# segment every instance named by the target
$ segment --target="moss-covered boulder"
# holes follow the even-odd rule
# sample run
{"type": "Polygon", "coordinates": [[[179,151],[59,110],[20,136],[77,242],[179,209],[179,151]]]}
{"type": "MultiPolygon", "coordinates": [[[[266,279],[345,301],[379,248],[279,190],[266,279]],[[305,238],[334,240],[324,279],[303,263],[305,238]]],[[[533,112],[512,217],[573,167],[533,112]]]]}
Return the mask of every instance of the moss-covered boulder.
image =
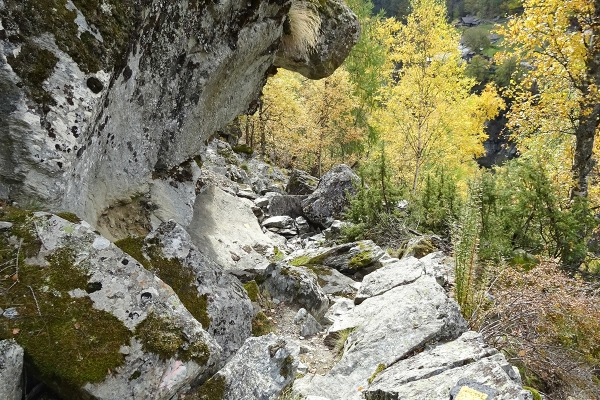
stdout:
{"type": "Polygon", "coordinates": [[[174,289],[183,303],[197,320],[201,322],[204,328],[217,342],[223,349],[222,358],[226,361],[237,352],[247,338],[251,336],[252,320],[254,313],[251,301],[241,282],[199,251],[193,243],[191,238],[184,228],[172,221],[164,223],[145,238],[143,250],[151,261],[149,269],[166,282],[174,289]]]}
{"type": "Polygon", "coordinates": [[[320,320],[323,316],[329,307],[329,301],[326,294],[319,285],[317,276],[311,271],[305,268],[292,266],[284,262],[270,264],[266,269],[263,276],[264,281],[259,285],[273,297],[282,301],[289,302],[300,308],[304,308],[313,315],[316,319],[320,320]]]}
{"type": "Polygon", "coordinates": [[[345,274],[354,276],[361,277],[369,273],[382,266],[382,262],[391,258],[378,246],[369,240],[365,240],[340,245],[328,248],[318,248],[314,250],[296,252],[291,255],[288,260],[291,265],[296,266],[326,266],[337,270],[345,274]]]}
{"type": "Polygon", "coordinates": [[[5,207],[0,212],[0,220],[13,222],[12,228],[0,233],[0,262],[11,267],[5,270],[10,278],[1,282],[0,308],[11,309],[10,317],[0,318],[0,338],[14,338],[24,349],[27,369],[65,398],[92,398],[105,399],[148,398],[167,399],[176,394],[183,386],[203,381],[215,371],[221,359],[221,348],[184,306],[171,287],[105,238],[95,233],[86,222],[73,223],[48,213],[29,213],[5,207]]]}

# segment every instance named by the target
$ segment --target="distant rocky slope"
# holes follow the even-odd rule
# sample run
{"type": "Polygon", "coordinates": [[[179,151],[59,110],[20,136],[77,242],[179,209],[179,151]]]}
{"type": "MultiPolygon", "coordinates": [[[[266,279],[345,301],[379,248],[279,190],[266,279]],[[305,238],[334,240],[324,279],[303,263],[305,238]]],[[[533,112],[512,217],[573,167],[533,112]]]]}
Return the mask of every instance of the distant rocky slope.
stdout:
{"type": "Polygon", "coordinates": [[[239,115],[256,109],[259,95],[268,75],[278,66],[298,71],[311,79],[330,75],[342,62],[358,39],[359,27],[356,16],[339,0],[296,0],[319,15],[321,22],[318,41],[310,54],[296,54],[282,45],[283,31],[292,0],[247,1],[237,0],[200,1],[196,0],[50,0],[42,2],[31,0],[1,0],[0,5],[0,198],[36,201],[50,208],[74,212],[95,224],[102,211],[109,206],[147,192],[153,176],[166,172],[198,154],[204,141],[239,115]]]}

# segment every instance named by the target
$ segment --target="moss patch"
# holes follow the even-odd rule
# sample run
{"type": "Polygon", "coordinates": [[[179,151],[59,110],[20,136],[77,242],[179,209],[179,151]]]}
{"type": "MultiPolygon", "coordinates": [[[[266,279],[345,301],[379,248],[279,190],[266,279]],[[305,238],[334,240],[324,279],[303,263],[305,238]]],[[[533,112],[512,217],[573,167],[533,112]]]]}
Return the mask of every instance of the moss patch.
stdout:
{"type": "Polygon", "coordinates": [[[189,344],[186,339],[180,327],[177,327],[172,320],[161,318],[152,313],[136,327],[135,333],[136,337],[140,340],[145,351],[157,354],[163,360],[167,360],[171,358],[176,358],[185,361],[193,360],[199,365],[206,365],[210,356],[210,351],[208,347],[205,343],[200,341],[189,344]]]}
{"type": "Polygon", "coordinates": [[[0,11],[0,18],[11,42],[22,45],[21,53],[16,57],[9,57],[8,62],[29,90],[32,99],[41,104],[53,104],[52,98],[42,87],[43,81],[48,78],[58,60],[51,52],[39,48],[30,40],[47,32],[54,36],[57,46],[71,57],[84,73],[94,73],[101,69],[112,70],[120,64],[126,51],[136,24],[136,4],[134,0],[72,0],[84,16],[89,26],[96,30],[102,36],[103,42],[99,42],[90,32],[79,33],[75,20],[77,16],[76,10],[67,10],[67,0],[4,0],[5,8],[0,11]]]}
{"type": "Polygon", "coordinates": [[[244,284],[243,286],[246,291],[248,295],[248,296],[252,302],[258,302],[259,300],[259,289],[257,284],[256,281],[252,280],[244,284]]]}
{"type": "Polygon", "coordinates": [[[72,223],[77,224],[81,223],[82,220],[75,214],[74,213],[66,212],[62,212],[55,214],[59,217],[72,223]]]}
{"type": "Polygon", "coordinates": [[[196,392],[192,397],[193,400],[221,400],[224,398],[226,387],[226,380],[223,376],[215,375],[201,386],[200,386],[196,392]]]}
{"type": "MultiPolygon", "coordinates": [[[[0,307],[7,308],[14,307],[19,315],[16,319],[0,318],[0,339],[14,338],[25,350],[26,360],[44,382],[54,382],[58,385],[80,386],[88,382],[99,382],[104,380],[108,370],[112,370],[124,363],[124,357],[119,351],[121,346],[128,344],[132,334],[116,317],[104,311],[94,309],[92,301],[88,298],[72,298],[67,292],[76,289],[86,290],[89,277],[75,265],[73,253],[68,249],[61,249],[48,258],[49,265],[43,268],[24,264],[24,254],[19,254],[18,281],[11,279],[0,282],[0,291],[4,292],[0,299],[0,307]]],[[[0,255],[17,258],[16,250],[7,243],[6,237],[0,235],[0,255]]]]}
{"type": "Polygon", "coordinates": [[[207,295],[199,295],[197,290],[195,274],[190,268],[183,266],[179,260],[175,258],[170,259],[163,257],[160,246],[157,240],[153,240],[146,244],[146,255],[143,251],[145,243],[144,238],[133,238],[131,237],[114,242],[116,245],[143,265],[145,268],[154,273],[171,287],[191,314],[201,323],[203,328],[207,330],[210,325],[210,318],[207,311],[207,295]]]}
{"type": "Polygon", "coordinates": [[[300,256],[291,260],[289,264],[293,266],[301,266],[318,265],[322,265],[324,260],[330,255],[328,253],[324,253],[313,257],[310,257],[306,255],[300,256]]]}
{"type": "Polygon", "coordinates": [[[528,391],[532,393],[533,399],[534,400],[542,400],[542,397],[540,393],[535,389],[527,386],[523,386],[523,389],[528,391]]]}
{"type": "Polygon", "coordinates": [[[294,360],[293,356],[290,355],[284,359],[282,365],[280,369],[280,375],[285,378],[287,379],[291,378],[293,372],[293,364],[294,360]]]}
{"type": "Polygon", "coordinates": [[[272,331],[272,327],[270,322],[265,314],[259,311],[253,319],[251,323],[252,327],[252,336],[262,336],[267,334],[272,331]]]}
{"type": "MultiPolygon", "coordinates": [[[[19,251],[27,257],[32,257],[37,255],[41,247],[41,242],[37,236],[35,225],[33,221],[33,212],[27,211],[12,207],[4,207],[0,212],[0,220],[13,223],[13,226],[9,233],[15,236],[23,242],[19,251]]],[[[15,258],[10,251],[0,251],[0,263],[7,259],[8,257],[15,258]]],[[[5,241],[5,246],[9,245],[5,241]]]]}
{"type": "Polygon", "coordinates": [[[41,104],[54,105],[55,103],[50,94],[43,89],[43,82],[50,77],[59,59],[51,52],[40,48],[28,40],[22,45],[20,53],[16,57],[10,56],[6,59],[16,74],[20,77],[23,83],[28,90],[31,97],[36,102],[41,104]]]}
{"type": "Polygon", "coordinates": [[[246,144],[239,144],[241,145],[233,146],[232,149],[235,153],[250,154],[248,155],[253,154],[253,149],[249,146],[246,144]]]}
{"type": "Polygon", "coordinates": [[[355,270],[363,268],[373,263],[373,257],[372,252],[367,250],[368,251],[362,251],[354,256],[348,263],[349,268],[355,270]]]}
{"type": "Polygon", "coordinates": [[[380,373],[386,369],[386,365],[382,364],[379,364],[374,372],[368,380],[368,383],[371,384],[380,373]]]}

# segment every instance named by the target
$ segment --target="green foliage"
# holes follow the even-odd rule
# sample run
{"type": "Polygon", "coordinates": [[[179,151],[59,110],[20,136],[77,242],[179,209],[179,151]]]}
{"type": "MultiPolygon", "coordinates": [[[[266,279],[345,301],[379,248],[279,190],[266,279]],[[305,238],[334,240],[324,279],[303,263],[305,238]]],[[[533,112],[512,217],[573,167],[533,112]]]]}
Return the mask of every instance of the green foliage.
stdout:
{"type": "Polygon", "coordinates": [[[471,49],[476,52],[479,53],[487,48],[491,45],[488,35],[489,34],[488,30],[481,26],[477,26],[469,28],[463,33],[462,40],[463,44],[471,49]]]}
{"type": "Polygon", "coordinates": [[[457,179],[447,168],[442,166],[426,176],[424,188],[414,196],[409,203],[409,217],[413,224],[423,230],[436,234],[447,234],[451,223],[457,219],[462,205],[462,201],[458,192],[457,179]]]}
{"type": "Polygon", "coordinates": [[[489,74],[489,63],[486,59],[479,55],[475,55],[471,60],[467,66],[465,70],[465,74],[469,77],[473,78],[477,81],[481,83],[487,82],[489,74]]]}
{"type": "Polygon", "coordinates": [[[520,78],[521,73],[518,68],[517,57],[511,57],[504,60],[496,67],[493,79],[496,84],[500,87],[507,87],[510,85],[511,79],[518,81],[520,78]]]}
{"type": "Polygon", "coordinates": [[[391,214],[394,210],[397,203],[402,197],[403,190],[396,185],[392,180],[391,168],[387,161],[385,150],[385,142],[380,141],[380,150],[374,158],[366,162],[359,172],[360,182],[356,187],[357,191],[356,195],[350,200],[350,206],[345,216],[351,221],[357,224],[363,223],[369,226],[375,226],[379,221],[382,213],[391,214]]]}
{"type": "Polygon", "coordinates": [[[589,236],[597,223],[593,217],[585,199],[576,199],[572,201],[558,198],[556,186],[549,178],[543,164],[535,161],[515,160],[509,162],[503,167],[497,168],[495,174],[485,173],[482,180],[482,222],[481,231],[482,251],[480,255],[483,259],[512,258],[514,250],[520,249],[528,253],[561,258],[566,266],[577,267],[584,259],[587,251],[585,238],[589,236]]]}

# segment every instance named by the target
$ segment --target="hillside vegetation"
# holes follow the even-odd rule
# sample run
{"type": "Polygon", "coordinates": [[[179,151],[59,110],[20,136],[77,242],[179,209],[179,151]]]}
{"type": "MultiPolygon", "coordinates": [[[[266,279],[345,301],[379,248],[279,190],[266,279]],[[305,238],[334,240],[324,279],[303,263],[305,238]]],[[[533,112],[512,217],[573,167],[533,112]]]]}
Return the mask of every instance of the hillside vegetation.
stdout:
{"type": "Polygon", "coordinates": [[[333,166],[342,163],[352,165],[362,179],[347,215],[353,224],[344,231],[348,239],[372,239],[394,251],[414,232],[434,234],[451,241],[456,264],[457,281],[455,295],[472,327],[480,330],[519,366],[526,384],[553,398],[598,398],[600,369],[600,314],[597,285],[600,269],[596,210],[600,207],[596,136],[600,111],[600,48],[595,39],[600,33],[600,12],[591,0],[460,1],[420,0],[378,3],[376,9],[384,7],[391,18],[373,13],[374,5],[367,0],[347,0],[361,21],[363,35],[344,65],[330,77],[313,82],[285,70],[270,78],[257,113],[238,120],[246,144],[280,166],[302,169],[320,177],[333,166]],[[475,159],[483,154],[488,122],[501,114],[508,119],[503,135],[517,145],[518,157],[489,169],[480,168],[475,159]],[[485,17],[514,14],[500,24],[458,29],[449,20],[469,13],[485,17]],[[461,43],[476,50],[467,63],[459,50],[461,43]]]}

